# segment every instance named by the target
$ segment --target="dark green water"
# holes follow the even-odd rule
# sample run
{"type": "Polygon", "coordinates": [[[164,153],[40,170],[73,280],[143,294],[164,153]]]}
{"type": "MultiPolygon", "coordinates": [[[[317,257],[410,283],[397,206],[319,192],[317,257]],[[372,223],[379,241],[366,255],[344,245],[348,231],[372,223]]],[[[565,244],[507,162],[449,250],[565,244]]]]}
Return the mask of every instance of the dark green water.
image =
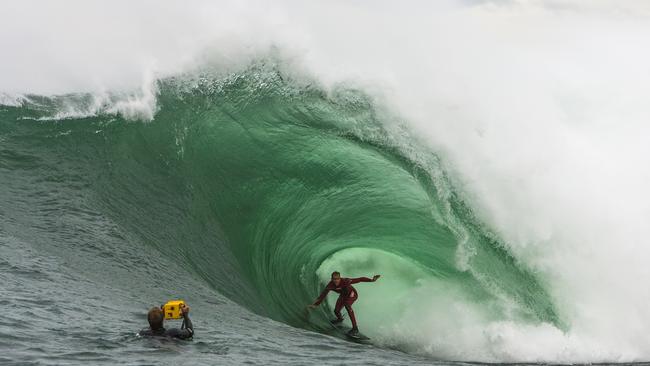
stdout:
{"type": "Polygon", "coordinates": [[[240,73],[226,76],[182,77],[158,81],[157,111],[152,121],[126,120],[112,113],[61,119],[52,116],[71,109],[83,110],[94,102],[90,95],[74,95],[51,98],[32,96],[20,106],[0,106],[0,259],[0,304],[12,310],[0,322],[0,360],[31,363],[98,363],[157,364],[161,362],[290,364],[358,362],[362,364],[411,364],[441,360],[475,360],[490,351],[466,351],[471,345],[452,331],[462,326],[459,310],[480,325],[499,320],[564,327],[541,279],[511,257],[498,238],[472,212],[472,203],[464,201],[462,192],[454,188],[438,157],[363,93],[342,87],[326,93],[316,85],[294,82],[271,66],[255,65],[240,73]],[[307,317],[303,308],[314,299],[329,272],[335,268],[349,276],[383,274],[379,283],[358,285],[361,297],[355,306],[362,330],[373,338],[373,345],[357,345],[332,336],[325,324],[327,305],[307,317]],[[176,297],[186,299],[192,307],[198,337],[191,343],[153,342],[133,336],[145,323],[146,308],[176,297]],[[430,331],[447,336],[455,348],[427,338],[430,331]]]}

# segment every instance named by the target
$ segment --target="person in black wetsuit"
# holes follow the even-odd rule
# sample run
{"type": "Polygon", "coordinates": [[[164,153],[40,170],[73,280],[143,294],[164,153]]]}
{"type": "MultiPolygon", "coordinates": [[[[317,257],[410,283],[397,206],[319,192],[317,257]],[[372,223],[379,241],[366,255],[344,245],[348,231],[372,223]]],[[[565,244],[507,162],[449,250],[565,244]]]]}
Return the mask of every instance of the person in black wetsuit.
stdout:
{"type": "Polygon", "coordinates": [[[178,328],[165,329],[163,326],[164,318],[164,312],[159,308],[152,308],[148,313],[148,320],[150,327],[142,330],[138,333],[140,336],[155,337],[162,337],[184,339],[189,339],[193,337],[194,331],[192,323],[189,317],[190,306],[182,305],[181,311],[183,316],[183,323],[180,329],[178,328]]]}

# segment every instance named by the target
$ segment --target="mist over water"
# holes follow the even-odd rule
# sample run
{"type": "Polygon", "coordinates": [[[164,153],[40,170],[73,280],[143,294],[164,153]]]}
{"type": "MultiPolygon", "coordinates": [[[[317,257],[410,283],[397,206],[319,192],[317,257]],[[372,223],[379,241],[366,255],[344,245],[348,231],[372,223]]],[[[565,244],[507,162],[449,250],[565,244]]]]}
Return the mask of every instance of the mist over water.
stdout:
{"type": "MultiPolygon", "coordinates": [[[[395,154],[414,163],[434,179],[440,172],[488,233],[499,239],[497,246],[513,258],[501,261],[516,278],[534,278],[531,291],[550,302],[558,319],[548,320],[539,315],[547,305],[518,304],[514,295],[491,289],[479,277],[474,247],[463,245],[462,230],[449,223],[431,230],[448,239],[454,251],[439,262],[454,268],[440,271],[394,252],[409,249],[407,240],[390,248],[357,247],[341,250],[337,245],[314,270],[322,281],[334,267],[352,275],[384,274],[383,282],[358,288],[368,301],[357,305],[359,317],[377,344],[446,360],[555,362],[642,361],[650,360],[650,342],[645,334],[650,322],[649,262],[650,176],[650,50],[646,45],[650,35],[650,4],[643,1],[447,1],[434,2],[343,1],[329,2],[194,1],[160,4],[154,1],[100,3],[75,0],[56,4],[31,1],[0,5],[0,103],[5,106],[33,106],[39,95],[86,94],[84,102],[64,98],[40,119],[60,121],[109,115],[144,124],[153,123],[161,107],[160,80],[177,77],[200,82],[204,70],[224,76],[243,73],[260,60],[268,60],[295,85],[313,85],[334,101],[345,88],[366,94],[395,154]],[[465,290],[472,281],[485,285],[482,290],[465,290]],[[456,272],[472,278],[447,281],[456,272]],[[441,166],[430,166],[429,155],[434,154],[441,166]]],[[[423,202],[433,194],[399,174],[399,169],[386,168],[388,180],[402,181],[405,200],[410,212],[429,209],[409,206],[412,201],[423,202]]],[[[439,206],[438,221],[449,220],[451,209],[433,199],[439,206]]],[[[358,139],[376,143],[362,127],[358,139]]],[[[271,318],[292,324],[292,319],[277,315],[271,318]]],[[[359,152],[358,159],[378,160],[359,152]]],[[[417,222],[433,226],[436,220],[417,222]]],[[[440,185],[433,184],[441,197],[440,185]]]]}

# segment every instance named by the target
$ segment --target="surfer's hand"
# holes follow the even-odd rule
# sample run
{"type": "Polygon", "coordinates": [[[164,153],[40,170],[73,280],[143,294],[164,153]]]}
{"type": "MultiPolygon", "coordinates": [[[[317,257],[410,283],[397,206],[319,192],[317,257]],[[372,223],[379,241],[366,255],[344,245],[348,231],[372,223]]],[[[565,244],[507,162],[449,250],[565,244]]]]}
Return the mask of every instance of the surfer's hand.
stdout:
{"type": "Polygon", "coordinates": [[[316,309],[317,307],[317,306],[313,304],[310,304],[306,307],[311,310],[312,309],[316,309]]]}
{"type": "Polygon", "coordinates": [[[190,307],[187,305],[183,305],[181,308],[181,312],[184,314],[188,314],[190,310],[190,307]]]}
{"type": "Polygon", "coordinates": [[[374,275],[372,279],[373,281],[374,282],[382,276],[378,275],[374,275]]]}

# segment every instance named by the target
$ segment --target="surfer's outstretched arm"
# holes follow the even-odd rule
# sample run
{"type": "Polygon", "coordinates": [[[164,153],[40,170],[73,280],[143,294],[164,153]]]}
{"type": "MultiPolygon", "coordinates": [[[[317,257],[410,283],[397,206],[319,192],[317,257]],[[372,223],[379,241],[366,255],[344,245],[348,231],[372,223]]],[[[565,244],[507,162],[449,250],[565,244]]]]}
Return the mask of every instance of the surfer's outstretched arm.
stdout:
{"type": "Polygon", "coordinates": [[[325,298],[329,292],[331,290],[329,284],[328,286],[324,288],[324,289],[316,300],[311,306],[316,307],[320,305],[321,303],[325,298]]]}
{"type": "Polygon", "coordinates": [[[374,275],[372,279],[367,277],[363,277],[353,278],[350,279],[350,284],[355,284],[361,282],[374,282],[381,276],[379,275],[374,275]]]}

